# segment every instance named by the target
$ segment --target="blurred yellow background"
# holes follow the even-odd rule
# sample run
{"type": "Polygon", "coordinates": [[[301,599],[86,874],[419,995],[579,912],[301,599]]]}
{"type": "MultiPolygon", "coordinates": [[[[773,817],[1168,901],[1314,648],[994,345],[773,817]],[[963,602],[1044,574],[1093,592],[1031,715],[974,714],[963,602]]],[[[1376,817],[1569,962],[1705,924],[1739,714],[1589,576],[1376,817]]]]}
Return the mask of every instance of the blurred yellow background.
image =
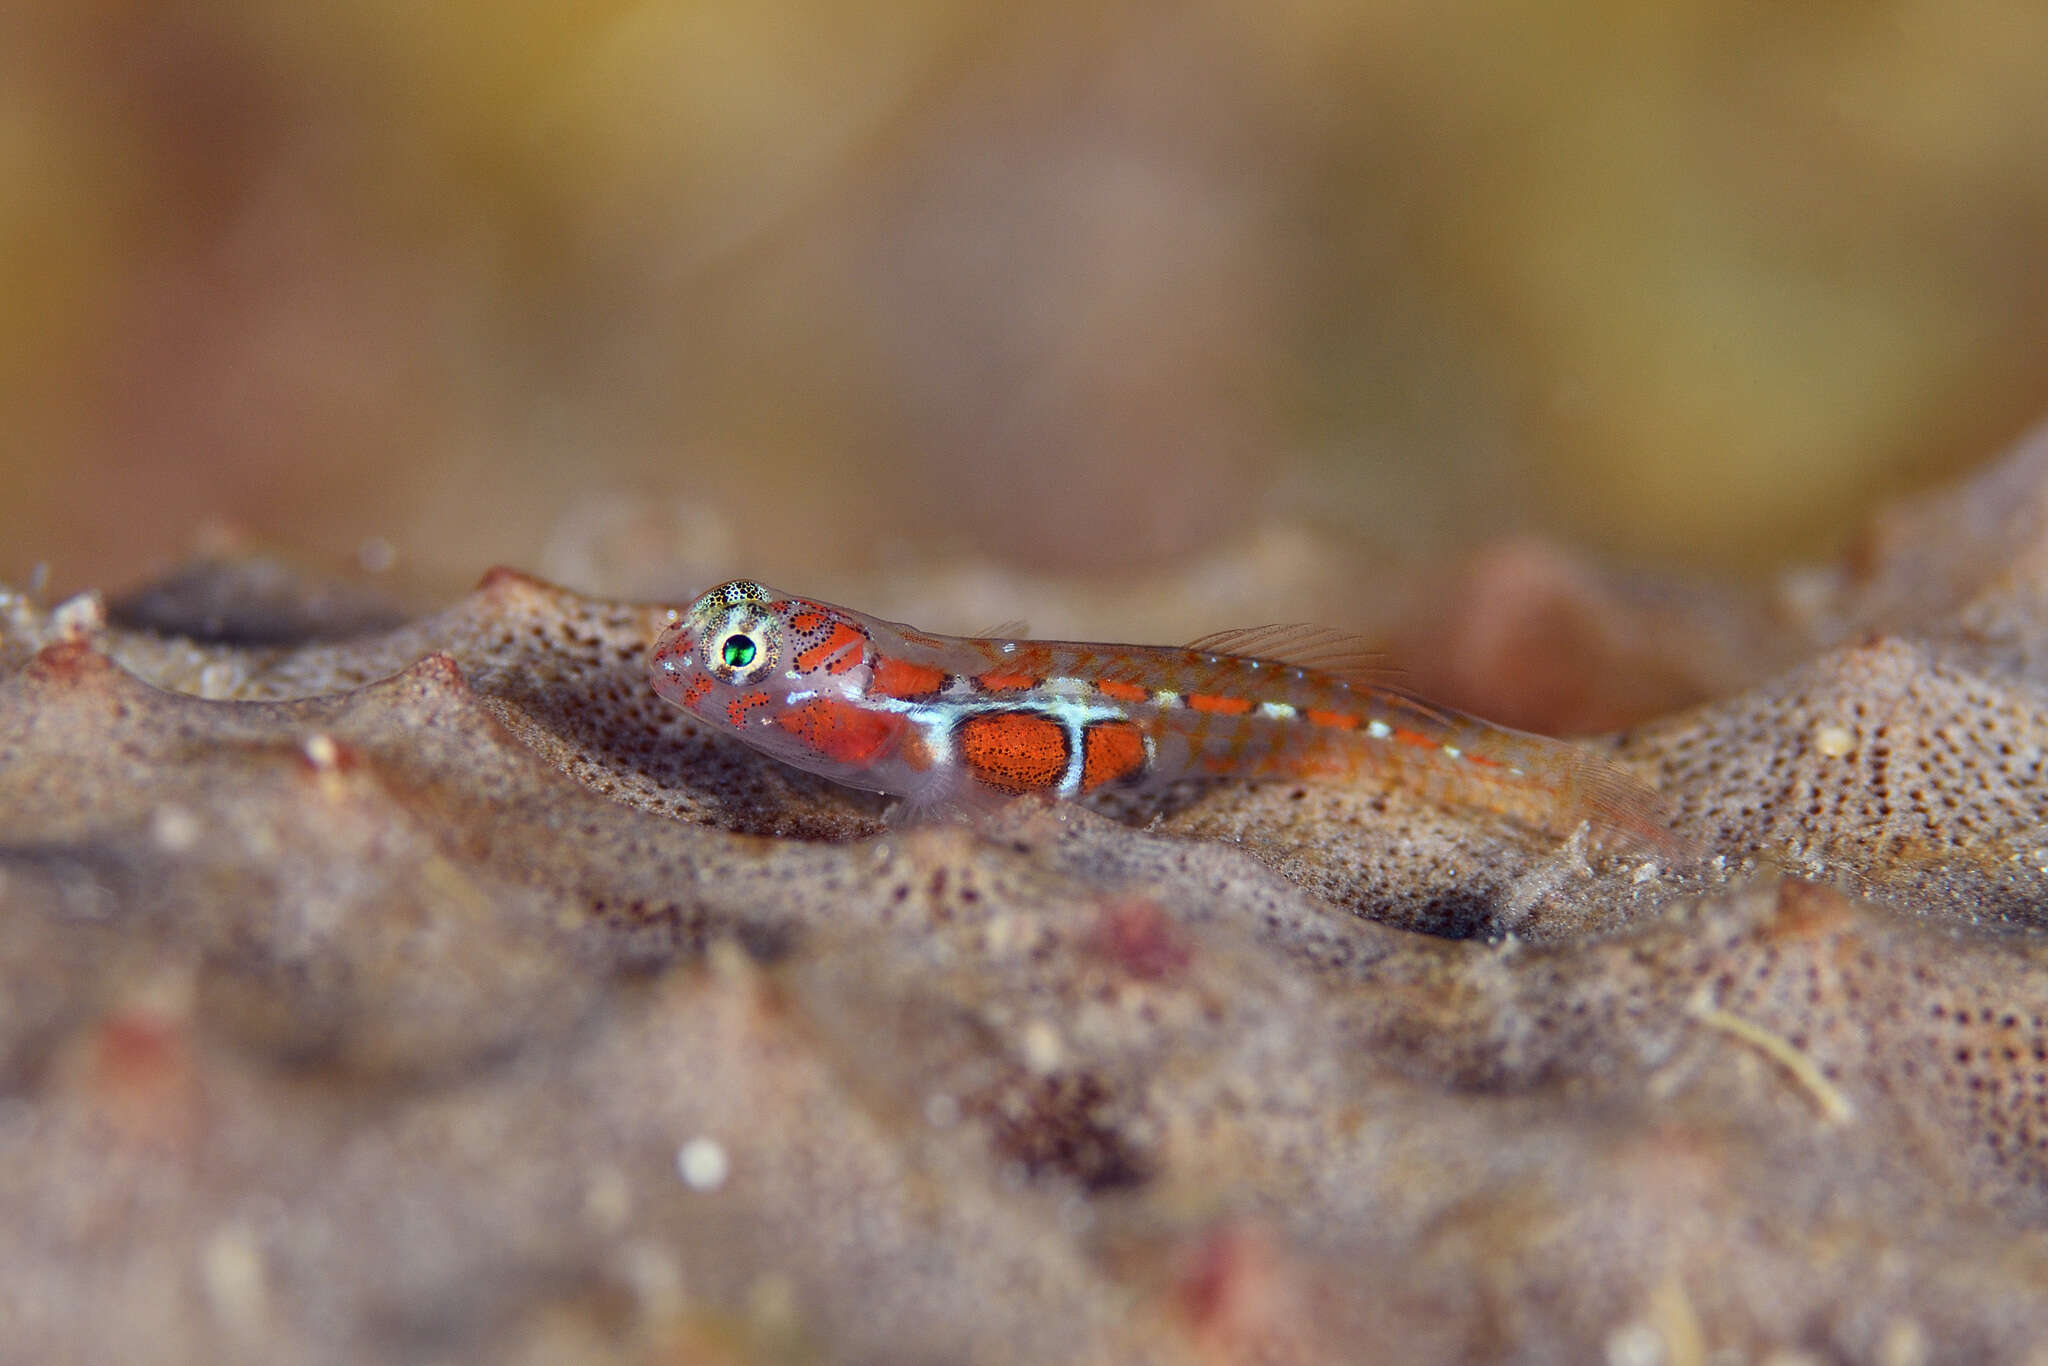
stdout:
{"type": "Polygon", "coordinates": [[[54,588],[124,584],[208,545],[272,545],[314,563],[395,560],[420,582],[462,584],[497,560],[569,574],[591,591],[657,592],[617,566],[670,563],[783,575],[962,554],[1084,577],[1171,566],[1261,524],[1311,525],[1402,551],[1443,551],[1526,528],[1665,563],[1752,568],[1823,550],[1879,496],[1992,455],[2048,406],[2048,6],[1992,1],[1467,5],[1416,1],[1000,6],[943,0],[547,3],[464,0],[16,0],[0,24],[0,577],[49,563],[54,588]]]}

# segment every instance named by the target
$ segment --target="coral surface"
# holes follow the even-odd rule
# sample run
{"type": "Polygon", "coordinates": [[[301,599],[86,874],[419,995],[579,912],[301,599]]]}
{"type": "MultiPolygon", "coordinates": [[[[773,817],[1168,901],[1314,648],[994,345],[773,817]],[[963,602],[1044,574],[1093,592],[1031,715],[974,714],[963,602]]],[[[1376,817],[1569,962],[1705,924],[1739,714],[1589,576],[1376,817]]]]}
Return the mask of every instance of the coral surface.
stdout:
{"type": "MultiPolygon", "coordinates": [[[[1889,512],[1840,566],[1785,576],[1768,595],[1667,604],[1664,642],[1610,696],[1658,695],[1658,678],[1751,680],[1600,743],[1667,794],[1703,858],[1659,865],[1345,783],[1213,785],[1143,807],[1019,802],[980,826],[887,827],[881,806],[703,733],[648,690],[644,657],[666,608],[591,599],[503,570],[441,613],[395,625],[377,606],[223,565],[122,603],[6,601],[0,628],[0,1355],[13,1360],[589,1360],[989,1362],[2048,1361],[2048,722],[2048,440],[2036,440],[1964,487],[1889,512]],[[1768,621],[1748,659],[1700,661],[1743,621],[1768,621]]],[[[1654,613],[1587,575],[1592,612],[1654,613]]]]}

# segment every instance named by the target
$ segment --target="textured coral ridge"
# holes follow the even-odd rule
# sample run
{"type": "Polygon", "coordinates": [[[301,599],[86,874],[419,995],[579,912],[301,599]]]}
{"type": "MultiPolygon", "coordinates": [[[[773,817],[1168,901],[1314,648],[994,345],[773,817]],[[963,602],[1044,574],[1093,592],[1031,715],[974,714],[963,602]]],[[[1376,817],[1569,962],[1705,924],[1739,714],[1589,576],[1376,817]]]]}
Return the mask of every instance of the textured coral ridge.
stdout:
{"type": "Polygon", "coordinates": [[[1960,491],[1892,513],[1848,567],[1787,585],[1784,610],[1812,653],[1749,691],[1635,729],[1616,753],[1662,786],[1712,858],[1686,869],[1604,857],[1389,794],[1326,786],[1204,789],[1145,813],[1019,804],[983,828],[884,829],[878,807],[699,733],[645,688],[642,656],[663,609],[583,598],[505,571],[438,616],[294,642],[235,625],[231,572],[190,635],[158,599],[147,631],[110,628],[91,599],[48,612],[11,599],[0,629],[0,1308],[7,1359],[401,1359],[819,1361],[2048,1361],[2048,942],[2042,934],[2040,686],[2048,450],[2035,446],[1960,491]]]}

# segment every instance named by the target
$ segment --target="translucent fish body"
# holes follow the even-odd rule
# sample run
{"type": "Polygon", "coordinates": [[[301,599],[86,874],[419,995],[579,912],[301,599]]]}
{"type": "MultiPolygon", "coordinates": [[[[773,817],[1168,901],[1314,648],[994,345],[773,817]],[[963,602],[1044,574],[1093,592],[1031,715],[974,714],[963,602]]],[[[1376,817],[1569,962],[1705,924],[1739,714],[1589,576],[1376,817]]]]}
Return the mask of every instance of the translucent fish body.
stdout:
{"type": "Polygon", "coordinates": [[[1659,795],[1623,770],[1578,746],[1502,727],[1343,672],[1302,662],[1330,650],[1331,633],[1276,627],[1212,637],[1185,648],[942,636],[739,580],[716,587],[678,615],[655,643],[650,662],[655,692],[706,723],[781,761],[847,785],[900,796],[912,812],[966,806],[1008,795],[1084,796],[1111,787],[1160,787],[1189,777],[1348,780],[1408,788],[1449,807],[1493,813],[1561,838],[1584,824],[1602,844],[1676,854],[1688,847],[1669,827],[1659,795]],[[1264,644],[1287,648],[1293,659],[1236,652],[1264,644]]]}

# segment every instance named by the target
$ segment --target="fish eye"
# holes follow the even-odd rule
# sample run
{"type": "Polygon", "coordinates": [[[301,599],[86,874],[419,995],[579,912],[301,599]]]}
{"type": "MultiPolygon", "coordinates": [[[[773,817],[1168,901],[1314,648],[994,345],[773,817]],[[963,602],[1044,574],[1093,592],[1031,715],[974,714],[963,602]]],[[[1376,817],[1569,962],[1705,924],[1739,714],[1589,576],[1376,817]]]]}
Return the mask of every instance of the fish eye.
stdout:
{"type": "Polygon", "coordinates": [[[773,662],[773,649],[768,636],[757,627],[736,626],[714,636],[706,642],[703,657],[710,670],[733,682],[741,682],[771,666],[773,662]]]}

